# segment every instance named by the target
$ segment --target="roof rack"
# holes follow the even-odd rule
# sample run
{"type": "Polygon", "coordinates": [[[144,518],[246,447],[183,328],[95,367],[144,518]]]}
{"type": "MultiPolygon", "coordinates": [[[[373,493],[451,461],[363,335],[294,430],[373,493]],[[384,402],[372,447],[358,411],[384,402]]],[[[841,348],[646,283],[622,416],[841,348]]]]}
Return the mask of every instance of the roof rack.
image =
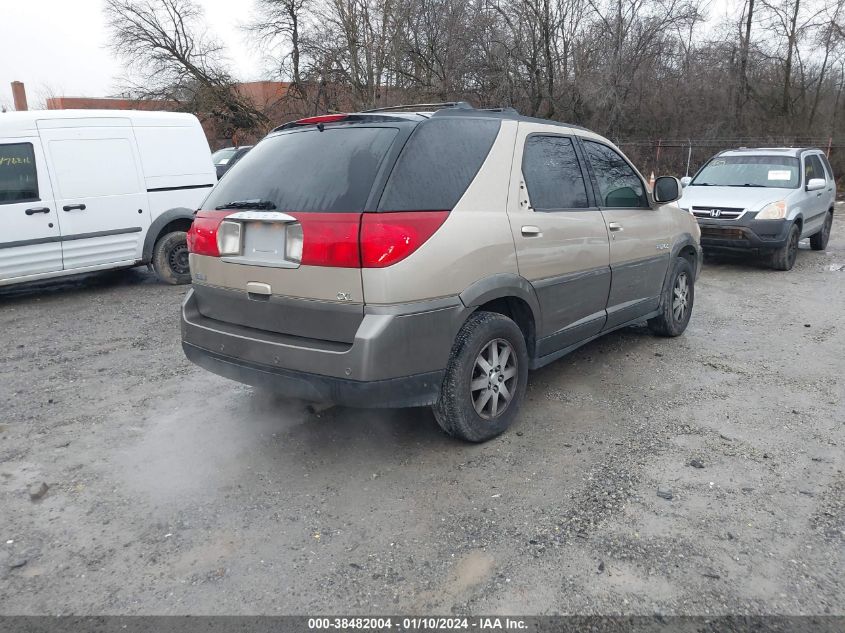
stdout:
{"type": "Polygon", "coordinates": [[[472,105],[464,101],[455,101],[451,102],[427,103],[410,104],[384,107],[365,110],[360,113],[370,113],[405,110],[412,109],[434,109],[445,108],[474,109],[472,105]]]}

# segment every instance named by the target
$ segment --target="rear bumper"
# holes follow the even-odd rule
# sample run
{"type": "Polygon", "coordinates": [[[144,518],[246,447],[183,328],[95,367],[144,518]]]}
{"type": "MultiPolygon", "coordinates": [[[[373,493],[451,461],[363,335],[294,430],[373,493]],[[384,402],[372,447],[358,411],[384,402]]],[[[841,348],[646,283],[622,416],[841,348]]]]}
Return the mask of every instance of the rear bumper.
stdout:
{"type": "Polygon", "coordinates": [[[394,408],[430,405],[435,403],[438,397],[445,370],[437,371],[391,379],[364,382],[337,378],[259,365],[236,358],[214,353],[182,341],[182,346],[187,358],[199,366],[218,375],[243,383],[268,389],[292,398],[297,398],[311,402],[323,402],[352,407],[377,408],[394,408]]]}
{"type": "Polygon", "coordinates": [[[744,217],[738,220],[697,219],[701,230],[700,244],[705,248],[740,250],[772,250],[780,248],[786,244],[792,221],[788,220],[757,220],[744,217]]]}
{"type": "Polygon", "coordinates": [[[457,297],[397,306],[368,306],[351,344],[280,334],[205,317],[199,311],[193,288],[183,302],[181,323],[183,349],[190,360],[216,374],[252,385],[269,387],[281,394],[313,401],[328,402],[350,406],[383,407],[421,406],[434,403],[437,399],[454,338],[468,311],[457,297]]]}

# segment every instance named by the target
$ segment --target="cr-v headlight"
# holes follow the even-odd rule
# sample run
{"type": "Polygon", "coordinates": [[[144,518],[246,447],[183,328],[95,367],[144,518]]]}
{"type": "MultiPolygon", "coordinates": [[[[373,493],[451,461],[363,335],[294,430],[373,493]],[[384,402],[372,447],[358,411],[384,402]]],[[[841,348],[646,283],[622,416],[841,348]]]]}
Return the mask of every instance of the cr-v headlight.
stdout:
{"type": "Polygon", "coordinates": [[[787,214],[787,206],[786,201],[780,200],[767,205],[757,214],[756,219],[764,219],[768,220],[777,219],[784,219],[787,214]]]}

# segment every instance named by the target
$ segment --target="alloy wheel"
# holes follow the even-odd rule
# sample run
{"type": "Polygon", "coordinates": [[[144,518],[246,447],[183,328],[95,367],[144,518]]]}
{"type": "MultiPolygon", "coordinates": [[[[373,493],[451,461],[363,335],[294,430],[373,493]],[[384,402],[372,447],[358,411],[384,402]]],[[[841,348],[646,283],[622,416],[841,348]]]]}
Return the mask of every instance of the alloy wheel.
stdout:
{"type": "Polygon", "coordinates": [[[673,291],[673,297],[672,304],[673,316],[676,322],[682,322],[687,312],[689,304],[689,286],[686,272],[681,272],[676,279],[673,291]]]}
{"type": "Polygon", "coordinates": [[[479,416],[486,419],[492,419],[501,415],[508,407],[516,391],[518,377],[517,364],[517,358],[513,348],[508,341],[496,338],[482,348],[475,361],[470,387],[471,397],[475,409],[479,416]]]}

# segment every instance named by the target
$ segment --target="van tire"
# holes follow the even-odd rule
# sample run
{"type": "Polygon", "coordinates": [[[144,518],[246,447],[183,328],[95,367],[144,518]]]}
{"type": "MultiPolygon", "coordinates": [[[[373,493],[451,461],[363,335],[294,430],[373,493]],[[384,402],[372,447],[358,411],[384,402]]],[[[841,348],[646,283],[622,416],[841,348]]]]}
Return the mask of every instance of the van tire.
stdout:
{"type": "Polygon", "coordinates": [[[173,231],[160,236],[155,243],[152,256],[152,265],[159,279],[163,282],[174,285],[191,283],[191,276],[187,261],[188,255],[186,236],[186,231],[173,231]]]}
{"type": "Polygon", "coordinates": [[[647,321],[649,329],[658,336],[671,337],[678,337],[685,331],[690,319],[694,304],[694,275],[692,266],[686,258],[678,257],[673,262],[670,276],[664,290],[660,305],[660,314],[647,321]]]}
{"type": "MultiPolygon", "coordinates": [[[[483,442],[500,434],[508,428],[516,417],[525,394],[528,370],[528,354],[523,333],[514,321],[499,313],[480,311],[472,314],[462,326],[453,345],[439,399],[432,409],[439,425],[447,434],[469,442],[483,442]],[[505,367],[495,366],[492,370],[494,378],[496,403],[505,402],[505,392],[512,394],[501,412],[492,415],[492,398],[482,408],[482,413],[476,411],[470,383],[491,376],[481,373],[480,359],[487,362],[495,352],[497,358],[500,352],[507,352],[505,367]],[[500,385],[509,383],[511,388],[500,391],[500,385]]],[[[479,390],[476,400],[480,400],[482,394],[479,390]]]]}
{"type": "Polygon", "coordinates": [[[833,217],[833,211],[828,211],[825,221],[821,229],[814,235],[810,237],[810,245],[812,250],[820,251],[826,249],[828,243],[832,225],[833,217]]]}

